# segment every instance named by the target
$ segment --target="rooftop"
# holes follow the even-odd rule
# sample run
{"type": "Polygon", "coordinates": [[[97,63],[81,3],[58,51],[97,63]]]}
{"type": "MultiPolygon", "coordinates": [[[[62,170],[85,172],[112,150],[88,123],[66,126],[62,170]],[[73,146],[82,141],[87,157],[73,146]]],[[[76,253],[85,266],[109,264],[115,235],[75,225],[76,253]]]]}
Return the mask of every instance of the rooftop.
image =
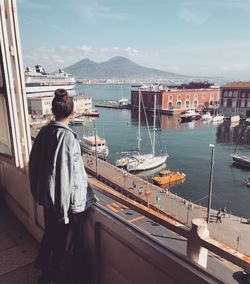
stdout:
{"type": "Polygon", "coordinates": [[[244,82],[241,81],[237,82],[229,82],[223,85],[222,84],[222,88],[250,88],[250,82],[244,82]]]}

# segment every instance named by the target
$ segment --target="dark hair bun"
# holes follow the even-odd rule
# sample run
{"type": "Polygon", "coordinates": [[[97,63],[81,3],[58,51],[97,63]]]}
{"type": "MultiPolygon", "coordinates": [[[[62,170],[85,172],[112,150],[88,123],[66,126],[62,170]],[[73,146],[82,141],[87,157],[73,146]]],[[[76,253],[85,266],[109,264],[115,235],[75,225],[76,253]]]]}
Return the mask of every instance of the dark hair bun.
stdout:
{"type": "Polygon", "coordinates": [[[62,98],[66,96],[68,96],[68,94],[66,90],[64,89],[59,89],[55,90],[55,94],[54,92],[56,98],[57,97],[60,98],[58,97],[62,98]]]}

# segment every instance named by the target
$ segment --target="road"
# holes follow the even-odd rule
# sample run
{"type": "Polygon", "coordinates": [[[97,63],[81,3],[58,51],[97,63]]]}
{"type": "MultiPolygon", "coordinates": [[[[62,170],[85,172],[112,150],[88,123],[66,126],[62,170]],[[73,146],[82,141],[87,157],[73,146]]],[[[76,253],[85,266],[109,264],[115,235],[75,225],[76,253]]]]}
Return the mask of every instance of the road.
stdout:
{"type": "MultiPolygon", "coordinates": [[[[129,208],[105,195],[103,191],[94,186],[93,187],[99,199],[100,204],[104,206],[114,213],[118,215],[126,220],[130,223],[132,223],[145,232],[145,233],[150,235],[166,245],[169,248],[181,254],[186,255],[186,247],[187,243],[186,239],[158,224],[144,216],[129,208]]],[[[242,269],[216,255],[209,253],[207,270],[212,274],[222,279],[226,283],[246,283],[244,279],[242,279],[241,274],[242,269]]]]}

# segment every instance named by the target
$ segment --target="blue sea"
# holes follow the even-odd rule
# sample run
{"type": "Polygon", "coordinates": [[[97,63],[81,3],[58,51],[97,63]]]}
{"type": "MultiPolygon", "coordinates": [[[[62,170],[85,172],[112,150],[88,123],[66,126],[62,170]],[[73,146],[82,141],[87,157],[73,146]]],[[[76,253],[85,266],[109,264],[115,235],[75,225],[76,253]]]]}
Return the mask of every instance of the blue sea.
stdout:
{"type": "MultiPolygon", "coordinates": [[[[230,155],[234,151],[237,141],[242,129],[242,125],[232,127],[226,124],[215,125],[198,121],[187,123],[180,123],[178,116],[173,116],[157,115],[156,148],[156,152],[166,151],[169,155],[166,167],[173,170],[177,170],[186,174],[186,178],[184,182],[171,187],[171,192],[175,193],[193,202],[206,206],[209,187],[209,182],[211,155],[211,149],[208,144],[215,144],[212,208],[216,209],[226,206],[228,210],[233,214],[249,218],[250,216],[250,189],[246,185],[246,179],[250,173],[249,170],[238,168],[232,165],[232,159],[230,155]]],[[[107,160],[112,163],[117,159],[120,152],[132,149],[136,149],[137,141],[138,113],[133,113],[129,110],[118,110],[114,109],[98,108],[101,116],[95,120],[98,135],[106,138],[110,153],[107,160]]],[[[84,93],[92,98],[93,104],[111,100],[118,100],[122,98],[130,98],[131,85],[122,84],[124,85],[78,85],[74,88],[76,93],[84,93]]],[[[149,153],[151,149],[147,127],[145,120],[142,119],[141,129],[142,135],[142,153],[149,153]]],[[[82,136],[84,131],[88,130],[93,130],[94,124],[93,119],[86,119],[83,127],[74,129],[82,136]]],[[[238,150],[246,155],[250,155],[250,151],[249,139],[240,143],[238,150]]],[[[152,113],[147,116],[150,127],[152,130],[152,113]]],[[[158,168],[153,172],[146,172],[147,176],[157,175],[158,168]]]]}

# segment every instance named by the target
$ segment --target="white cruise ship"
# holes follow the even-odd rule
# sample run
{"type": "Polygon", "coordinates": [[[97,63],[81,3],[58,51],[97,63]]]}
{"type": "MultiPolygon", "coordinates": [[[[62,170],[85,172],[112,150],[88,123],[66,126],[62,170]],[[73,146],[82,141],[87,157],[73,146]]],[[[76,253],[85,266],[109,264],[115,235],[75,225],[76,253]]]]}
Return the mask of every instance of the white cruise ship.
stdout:
{"type": "Polygon", "coordinates": [[[26,93],[28,94],[35,93],[48,92],[52,92],[59,88],[62,88],[67,90],[71,90],[74,86],[76,82],[74,77],[60,69],[56,72],[52,73],[46,73],[43,68],[39,65],[37,65],[33,68],[27,67],[24,73],[25,75],[25,79],[26,93]]]}

